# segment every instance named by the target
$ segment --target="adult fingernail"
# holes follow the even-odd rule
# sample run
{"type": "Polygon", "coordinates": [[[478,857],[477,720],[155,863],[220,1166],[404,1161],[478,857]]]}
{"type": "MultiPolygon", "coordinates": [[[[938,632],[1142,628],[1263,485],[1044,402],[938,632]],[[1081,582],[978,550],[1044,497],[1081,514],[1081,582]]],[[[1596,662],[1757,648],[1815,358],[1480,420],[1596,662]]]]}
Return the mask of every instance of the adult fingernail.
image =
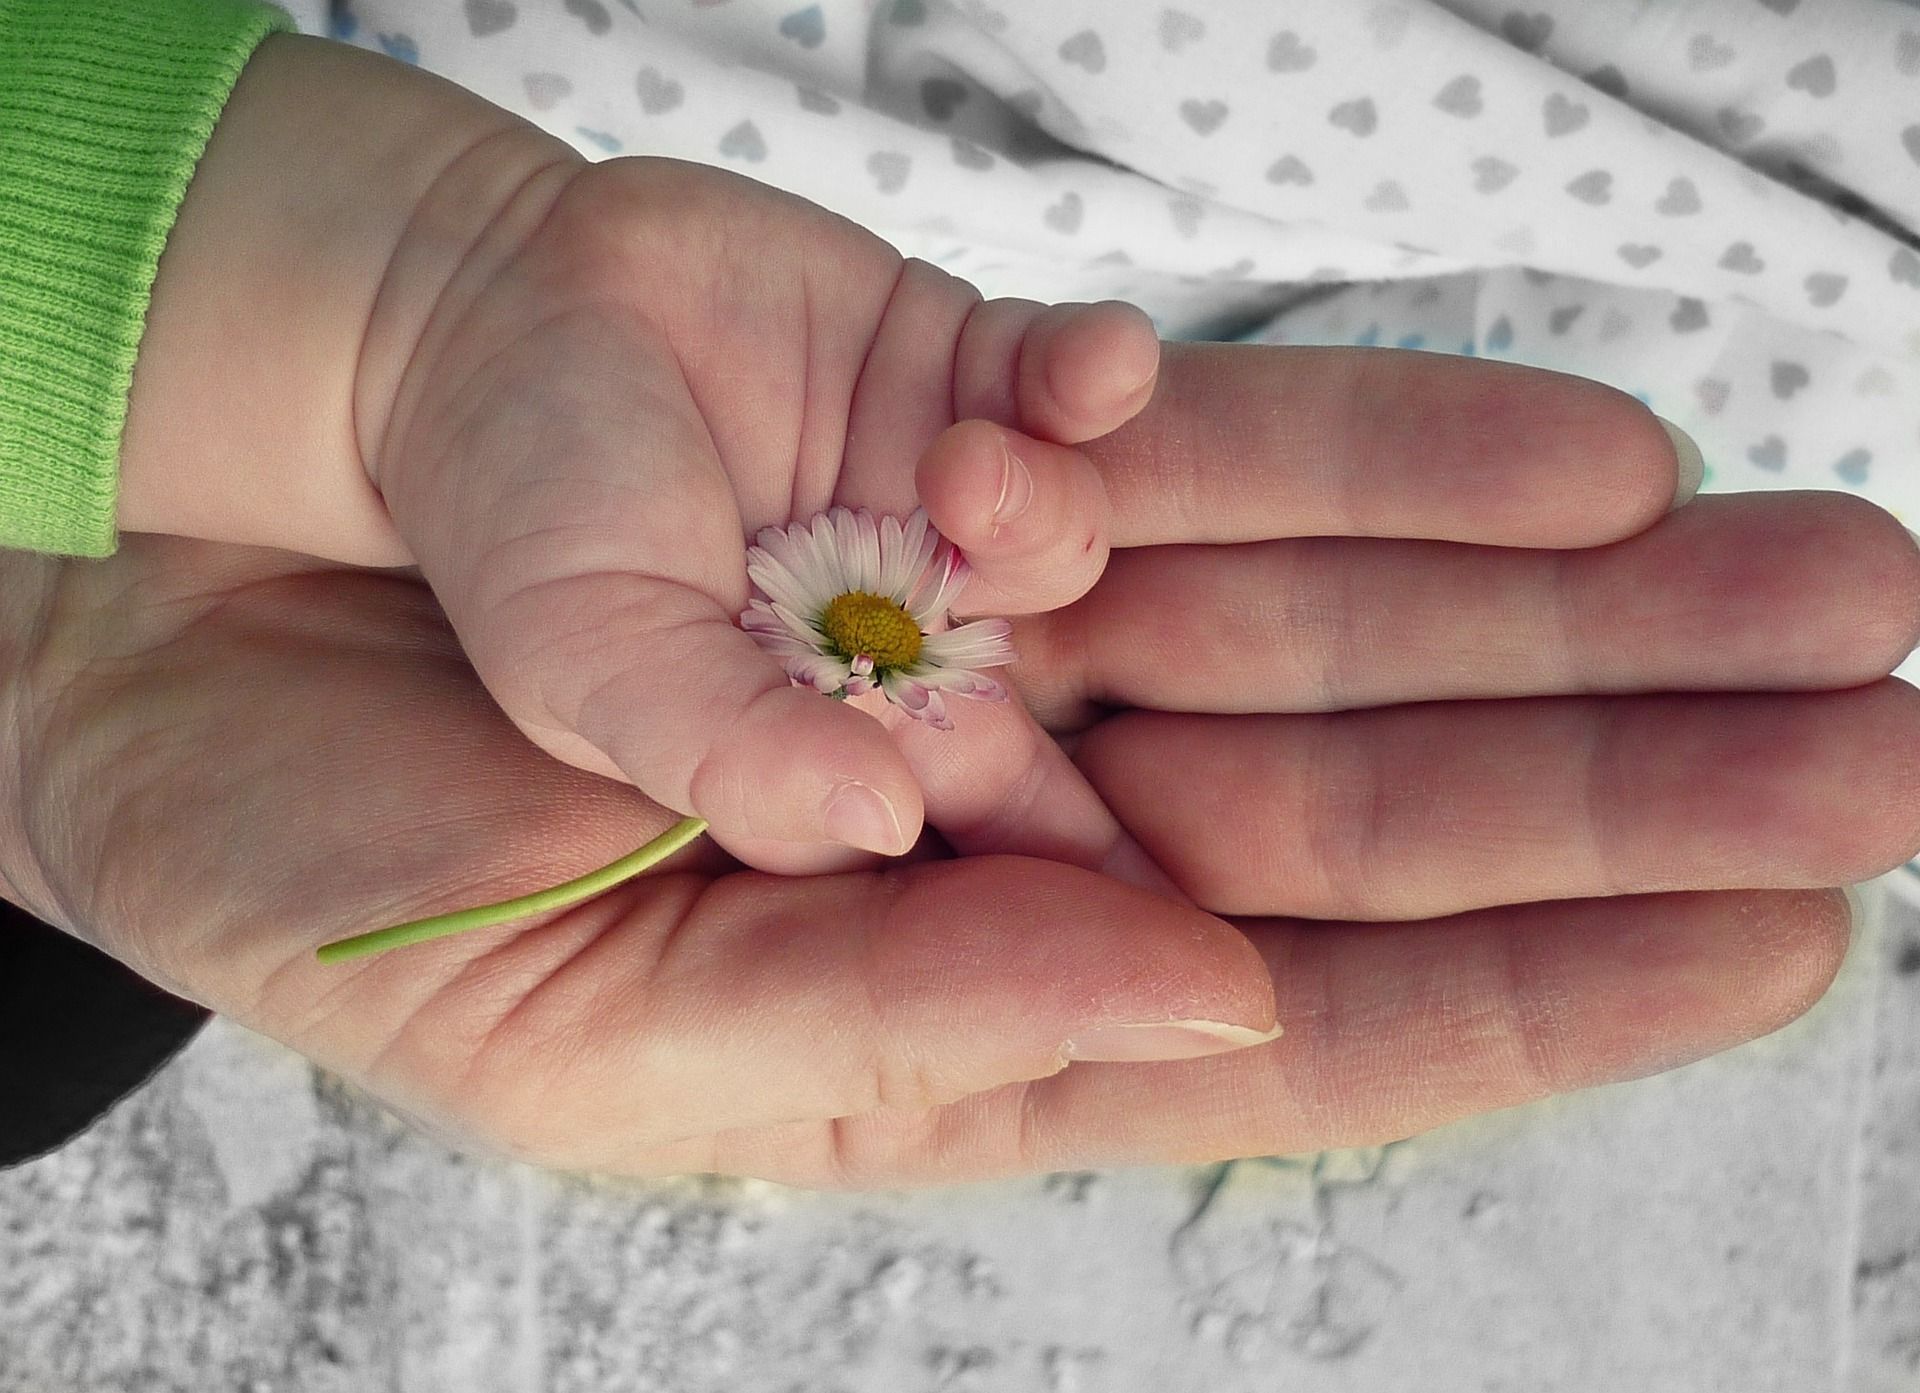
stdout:
{"type": "Polygon", "coordinates": [[[1113,1062],[1170,1061],[1223,1053],[1269,1042],[1283,1033],[1280,1025],[1264,1032],[1226,1023],[1197,1019],[1120,1024],[1089,1028],[1064,1044],[1061,1053],[1070,1060],[1113,1062]]]}
{"type": "Polygon", "coordinates": [[[846,845],[886,855],[898,855],[906,850],[904,833],[891,804],[880,792],[858,781],[844,781],[826,805],[824,825],[829,836],[846,845]]]}
{"type": "Polygon", "coordinates": [[[995,530],[1019,515],[1031,502],[1033,483],[1028,467],[1008,448],[1003,437],[1002,444],[1003,457],[1000,492],[992,516],[992,524],[995,530]]]}
{"type": "Polygon", "coordinates": [[[1866,901],[1860,885],[1850,884],[1841,887],[1849,909],[1851,935],[1857,938],[1864,924],[1866,913],[1866,901]]]}
{"type": "Polygon", "coordinates": [[[1663,417],[1655,416],[1671,441],[1677,457],[1678,467],[1676,492],[1669,511],[1684,505],[1697,495],[1703,481],[1705,468],[1702,454],[1696,442],[1677,425],[1663,417]]]}

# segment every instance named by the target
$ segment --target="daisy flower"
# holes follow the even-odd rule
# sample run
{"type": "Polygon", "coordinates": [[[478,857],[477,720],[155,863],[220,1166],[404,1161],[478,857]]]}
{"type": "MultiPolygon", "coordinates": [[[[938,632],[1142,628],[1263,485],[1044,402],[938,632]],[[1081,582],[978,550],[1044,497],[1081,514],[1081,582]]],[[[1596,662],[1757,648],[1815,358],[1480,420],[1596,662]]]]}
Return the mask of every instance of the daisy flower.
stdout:
{"type": "Polygon", "coordinates": [[[964,588],[972,569],[956,547],[931,528],[924,508],[916,508],[906,521],[836,506],[805,523],[761,529],[748,553],[748,575],[767,599],[754,599],[739,617],[740,626],[781,662],[792,681],[841,700],[875,690],[913,717],[941,730],[954,729],[944,703],[947,695],[997,701],[1008,699],[1008,688],[980,670],[1013,662],[1010,621],[1001,618],[977,620],[937,632],[964,588]]]}

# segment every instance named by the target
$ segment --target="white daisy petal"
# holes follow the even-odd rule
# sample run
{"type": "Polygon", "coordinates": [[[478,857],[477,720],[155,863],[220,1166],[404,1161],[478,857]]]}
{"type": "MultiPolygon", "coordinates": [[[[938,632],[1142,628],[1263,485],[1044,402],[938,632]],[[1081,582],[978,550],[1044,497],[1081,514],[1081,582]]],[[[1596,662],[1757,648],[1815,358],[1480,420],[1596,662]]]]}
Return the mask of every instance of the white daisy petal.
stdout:
{"type": "Polygon", "coordinates": [[[784,606],[775,604],[772,609],[795,637],[819,650],[824,646],[819,632],[805,618],[784,606]]]}
{"type": "Polygon", "coordinates": [[[858,515],[857,561],[856,570],[860,583],[859,588],[870,594],[879,594],[881,563],[878,530],[873,514],[868,508],[861,508],[858,515]]]}
{"type": "Polygon", "coordinates": [[[878,534],[879,567],[876,581],[877,589],[872,593],[891,598],[897,590],[905,564],[902,527],[898,518],[889,514],[880,519],[878,534]]]}
{"type": "Polygon", "coordinates": [[[758,646],[771,655],[780,658],[818,656],[818,650],[800,640],[784,634],[755,633],[753,637],[758,646]]]}
{"type": "Polygon", "coordinates": [[[925,636],[922,647],[922,658],[947,666],[990,666],[1014,661],[1016,657],[1010,644],[1011,624],[1005,618],[972,621],[941,633],[925,636]]]}
{"type": "Polygon", "coordinates": [[[924,508],[916,508],[903,528],[899,568],[894,575],[894,588],[887,592],[887,597],[906,608],[907,599],[921,582],[941,539],[938,533],[930,527],[924,508]]]}
{"type": "Polygon", "coordinates": [[[760,560],[750,560],[747,570],[750,581],[757,586],[769,601],[797,610],[809,610],[814,604],[810,592],[783,566],[766,558],[764,551],[760,560]]]}
{"type": "Polygon", "coordinates": [[[830,599],[851,589],[846,582],[845,569],[840,556],[832,513],[818,515],[813,521],[810,532],[811,543],[820,573],[825,579],[825,586],[830,599]]]}
{"type": "Polygon", "coordinates": [[[822,571],[815,558],[810,538],[807,534],[794,535],[796,530],[780,533],[775,543],[763,549],[786,570],[792,581],[792,592],[798,603],[791,607],[807,610],[822,606],[834,597],[828,591],[832,583],[831,573],[822,571]]]}
{"type": "Polygon", "coordinates": [[[927,703],[921,719],[937,730],[950,731],[954,729],[954,725],[948,712],[941,691],[929,689],[927,693],[927,703]]]}
{"type": "Polygon", "coordinates": [[[1008,700],[1009,693],[1005,685],[990,677],[967,668],[943,668],[928,674],[911,674],[925,686],[948,694],[989,701],[1008,700]]]}
{"type": "Polygon", "coordinates": [[[849,675],[846,662],[827,655],[812,654],[786,658],[783,665],[789,676],[816,689],[823,694],[830,694],[841,689],[849,675]]]}
{"type": "Polygon", "coordinates": [[[917,602],[907,605],[909,612],[924,631],[930,629],[958,599],[972,573],[972,567],[955,547],[946,552],[944,565],[929,574],[937,579],[937,586],[929,593],[915,597],[917,602]]]}
{"type": "Polygon", "coordinates": [[[843,577],[849,590],[861,589],[859,573],[859,528],[857,516],[847,508],[836,508],[833,513],[834,546],[842,568],[843,577]]]}
{"type": "Polygon", "coordinates": [[[916,715],[926,707],[930,690],[922,683],[895,670],[885,673],[882,678],[882,685],[887,698],[910,714],[916,715]]]}

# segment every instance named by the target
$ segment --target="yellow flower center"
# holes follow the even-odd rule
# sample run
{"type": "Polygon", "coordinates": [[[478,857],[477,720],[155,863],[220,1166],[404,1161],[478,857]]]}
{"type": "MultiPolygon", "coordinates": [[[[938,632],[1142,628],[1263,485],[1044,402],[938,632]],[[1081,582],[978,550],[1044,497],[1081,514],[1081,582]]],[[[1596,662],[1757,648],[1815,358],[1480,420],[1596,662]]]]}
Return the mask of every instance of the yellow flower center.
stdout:
{"type": "Polygon", "coordinates": [[[891,600],[859,591],[840,594],[827,607],[819,622],[828,638],[847,660],[865,652],[874,662],[876,669],[909,667],[919,657],[923,635],[912,617],[891,600]]]}

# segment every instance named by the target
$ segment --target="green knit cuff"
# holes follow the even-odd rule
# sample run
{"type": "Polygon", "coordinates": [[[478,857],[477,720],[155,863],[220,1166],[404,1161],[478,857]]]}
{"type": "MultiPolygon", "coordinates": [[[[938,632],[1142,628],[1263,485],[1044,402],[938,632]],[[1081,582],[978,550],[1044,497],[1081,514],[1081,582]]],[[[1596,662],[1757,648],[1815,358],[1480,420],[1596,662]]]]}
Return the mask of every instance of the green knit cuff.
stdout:
{"type": "Polygon", "coordinates": [[[96,558],[115,554],[119,451],[135,361],[159,260],[192,175],[239,74],[256,47],[271,32],[298,32],[288,12],[258,0],[0,0],[0,546],[96,558]]]}

